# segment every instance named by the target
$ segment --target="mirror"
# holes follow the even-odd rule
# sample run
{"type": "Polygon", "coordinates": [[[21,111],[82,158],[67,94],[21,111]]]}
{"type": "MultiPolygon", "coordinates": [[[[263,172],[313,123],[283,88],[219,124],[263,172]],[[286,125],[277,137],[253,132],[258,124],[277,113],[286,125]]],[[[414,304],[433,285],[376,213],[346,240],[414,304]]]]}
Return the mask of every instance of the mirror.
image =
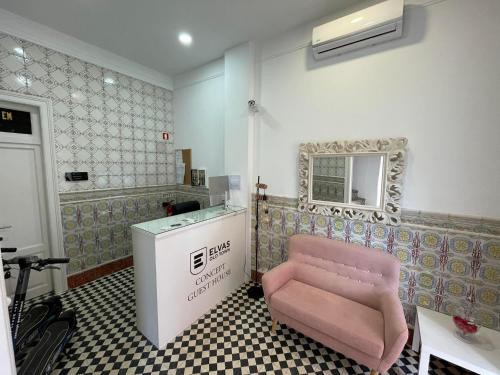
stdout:
{"type": "Polygon", "coordinates": [[[339,155],[332,156],[328,155],[318,155],[312,157],[312,201],[346,204],[382,208],[383,188],[383,182],[385,162],[385,156],[376,154],[360,154],[355,156],[339,155]]]}
{"type": "Polygon", "coordinates": [[[349,141],[339,141],[324,143],[306,143],[300,145],[299,154],[299,210],[329,216],[340,216],[349,219],[396,225],[400,225],[402,179],[405,166],[406,146],[407,142],[406,138],[390,138],[386,139],[349,141]]]}

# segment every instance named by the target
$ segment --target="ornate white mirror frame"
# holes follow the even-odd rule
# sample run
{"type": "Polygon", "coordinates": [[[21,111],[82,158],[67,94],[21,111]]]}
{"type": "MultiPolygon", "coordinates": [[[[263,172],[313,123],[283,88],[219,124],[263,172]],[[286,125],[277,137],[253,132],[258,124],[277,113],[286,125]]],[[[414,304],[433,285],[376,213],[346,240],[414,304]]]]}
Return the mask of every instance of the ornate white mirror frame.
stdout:
{"type": "Polygon", "coordinates": [[[300,145],[299,150],[299,203],[298,210],[328,216],[337,216],[349,219],[394,225],[400,225],[401,208],[400,203],[402,188],[402,181],[406,164],[406,152],[407,138],[387,138],[386,139],[345,141],[338,141],[322,143],[305,143],[300,145]],[[319,203],[311,200],[312,178],[312,156],[325,156],[329,155],[336,156],[362,155],[364,154],[374,154],[383,156],[385,161],[385,170],[382,189],[384,193],[381,207],[372,207],[343,203],[332,202],[332,204],[323,201],[319,203]]]}

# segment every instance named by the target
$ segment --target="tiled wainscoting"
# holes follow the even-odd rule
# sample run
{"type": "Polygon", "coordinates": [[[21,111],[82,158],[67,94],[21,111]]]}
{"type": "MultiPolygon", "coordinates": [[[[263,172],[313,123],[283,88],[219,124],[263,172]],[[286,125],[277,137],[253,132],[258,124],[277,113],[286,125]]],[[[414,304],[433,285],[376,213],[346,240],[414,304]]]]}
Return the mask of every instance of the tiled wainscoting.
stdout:
{"type": "MultiPolygon", "coordinates": [[[[261,224],[259,231],[259,272],[264,272],[287,260],[288,237],[297,233],[305,233],[359,244],[374,248],[379,248],[399,258],[401,262],[400,287],[399,293],[404,307],[408,323],[413,326],[415,315],[415,304],[450,314],[454,311],[457,306],[466,304],[469,298],[475,302],[478,317],[481,325],[500,330],[500,221],[415,212],[403,210],[402,225],[397,227],[353,221],[335,217],[329,217],[297,211],[297,199],[270,197],[268,201],[270,220],[268,225],[261,224]]],[[[252,236],[252,261],[255,269],[255,232],[252,236]]]]}
{"type": "Polygon", "coordinates": [[[201,209],[210,207],[209,193],[207,187],[195,187],[187,185],[177,185],[176,190],[175,199],[176,197],[176,203],[180,203],[188,201],[192,201],[195,200],[199,202],[201,209]]]}
{"type": "Polygon", "coordinates": [[[75,286],[112,272],[125,266],[130,265],[129,261],[116,262],[131,257],[132,251],[131,231],[130,226],[137,223],[157,219],[165,216],[165,211],[161,204],[168,201],[176,203],[191,200],[199,200],[201,208],[208,207],[208,189],[202,188],[178,187],[174,185],[123,189],[112,189],[96,191],[60,194],[65,254],[71,258],[68,268],[69,282],[70,286],[75,286]]]}

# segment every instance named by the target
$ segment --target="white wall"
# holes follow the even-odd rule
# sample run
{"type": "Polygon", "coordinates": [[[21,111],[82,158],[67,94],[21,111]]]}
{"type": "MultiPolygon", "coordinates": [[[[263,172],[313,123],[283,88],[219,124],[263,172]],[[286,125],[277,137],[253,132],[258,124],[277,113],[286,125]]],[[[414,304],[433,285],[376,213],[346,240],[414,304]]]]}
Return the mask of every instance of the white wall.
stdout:
{"type": "Polygon", "coordinates": [[[230,49],[225,52],[225,167],[226,175],[241,175],[241,187],[239,191],[231,191],[233,204],[248,207],[250,194],[249,186],[252,182],[253,176],[251,161],[253,157],[253,126],[252,119],[248,109],[248,100],[252,97],[253,87],[254,57],[253,46],[250,42],[230,49]]]}
{"type": "Polygon", "coordinates": [[[193,71],[174,77],[174,123],[175,127],[174,142],[176,149],[192,148],[192,165],[193,169],[206,168],[208,176],[224,175],[224,102],[225,98],[224,93],[225,80],[224,75],[224,60],[221,59],[205,65],[193,71]]]}
{"type": "Polygon", "coordinates": [[[500,70],[500,0],[449,0],[426,2],[427,6],[410,5],[405,8],[404,35],[402,39],[319,62],[313,61],[309,45],[312,25],[297,28],[262,45],[259,84],[261,109],[259,125],[258,172],[269,185],[269,194],[293,197],[298,196],[297,161],[298,146],[300,142],[405,136],[409,141],[408,168],[402,205],[406,208],[437,212],[500,218],[500,176],[498,165],[500,158],[500,70]]]}
{"type": "MultiPolygon", "coordinates": [[[[231,200],[233,204],[245,207],[250,207],[251,201],[251,187],[255,179],[254,169],[255,133],[254,115],[250,114],[248,108],[248,101],[255,95],[255,45],[250,42],[232,48],[226,51],[224,56],[225,70],[225,172],[229,175],[240,175],[241,180],[240,190],[231,190],[231,200]]],[[[245,273],[248,279],[251,273],[251,244],[251,209],[248,209],[246,215],[246,239],[245,273]]]]}

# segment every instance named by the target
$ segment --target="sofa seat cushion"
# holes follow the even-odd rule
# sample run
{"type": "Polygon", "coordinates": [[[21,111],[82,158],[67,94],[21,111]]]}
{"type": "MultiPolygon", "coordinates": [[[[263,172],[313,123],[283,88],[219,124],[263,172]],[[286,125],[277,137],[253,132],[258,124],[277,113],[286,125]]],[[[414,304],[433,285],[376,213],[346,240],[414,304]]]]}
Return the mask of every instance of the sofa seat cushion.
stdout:
{"type": "Polygon", "coordinates": [[[382,314],[376,310],[345,298],[292,279],[271,296],[270,303],[272,308],[296,320],[333,338],[376,358],[381,358],[384,350],[384,324],[382,314]]]}

